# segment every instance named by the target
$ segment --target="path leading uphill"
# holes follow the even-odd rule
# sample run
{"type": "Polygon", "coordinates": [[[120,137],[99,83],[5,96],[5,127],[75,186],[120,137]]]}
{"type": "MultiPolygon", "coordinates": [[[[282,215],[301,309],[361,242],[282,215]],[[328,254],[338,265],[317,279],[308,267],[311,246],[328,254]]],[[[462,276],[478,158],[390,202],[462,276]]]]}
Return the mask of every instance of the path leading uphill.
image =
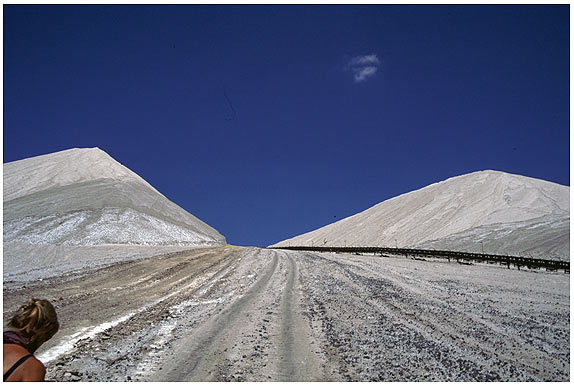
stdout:
{"type": "Polygon", "coordinates": [[[360,256],[234,247],[226,247],[181,252],[159,257],[118,264],[66,278],[48,279],[20,288],[4,288],[4,321],[23,299],[33,296],[51,299],[57,308],[63,329],[38,354],[47,363],[49,380],[64,381],[408,381],[569,380],[569,274],[510,270],[495,266],[412,260],[396,257],[360,256]]]}

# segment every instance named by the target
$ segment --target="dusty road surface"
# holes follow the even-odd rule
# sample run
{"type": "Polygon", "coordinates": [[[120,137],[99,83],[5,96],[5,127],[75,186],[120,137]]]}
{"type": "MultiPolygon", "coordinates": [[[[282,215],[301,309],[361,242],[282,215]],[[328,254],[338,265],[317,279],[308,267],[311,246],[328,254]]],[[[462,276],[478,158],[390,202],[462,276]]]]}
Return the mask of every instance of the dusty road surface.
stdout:
{"type": "Polygon", "coordinates": [[[440,261],[416,261],[399,257],[340,255],[225,246],[217,248],[198,249],[113,265],[68,276],[29,283],[24,287],[9,283],[4,284],[4,321],[28,296],[47,298],[55,303],[61,322],[61,331],[37,353],[48,367],[47,379],[57,381],[455,381],[569,381],[569,274],[538,271],[522,271],[487,265],[462,265],[440,261]]]}

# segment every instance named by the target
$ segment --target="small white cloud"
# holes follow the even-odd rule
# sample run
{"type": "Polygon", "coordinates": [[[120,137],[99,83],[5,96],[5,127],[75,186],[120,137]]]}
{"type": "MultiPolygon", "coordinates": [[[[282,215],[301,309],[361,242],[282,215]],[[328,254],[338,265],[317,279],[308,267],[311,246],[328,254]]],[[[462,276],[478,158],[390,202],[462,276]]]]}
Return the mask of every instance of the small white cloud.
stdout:
{"type": "Polygon", "coordinates": [[[354,69],[354,78],[355,82],[361,82],[372,76],[376,73],[377,69],[378,68],[373,66],[369,66],[367,67],[363,67],[359,69],[354,69]]]}
{"type": "Polygon", "coordinates": [[[377,71],[378,67],[381,63],[376,54],[372,54],[368,55],[358,56],[351,59],[348,64],[348,68],[350,68],[353,73],[354,77],[354,81],[357,83],[362,82],[373,76],[377,71]]]}
{"type": "Polygon", "coordinates": [[[351,60],[351,63],[355,65],[376,65],[380,64],[380,60],[378,58],[375,54],[371,54],[371,55],[360,56],[356,57],[351,60]]]}

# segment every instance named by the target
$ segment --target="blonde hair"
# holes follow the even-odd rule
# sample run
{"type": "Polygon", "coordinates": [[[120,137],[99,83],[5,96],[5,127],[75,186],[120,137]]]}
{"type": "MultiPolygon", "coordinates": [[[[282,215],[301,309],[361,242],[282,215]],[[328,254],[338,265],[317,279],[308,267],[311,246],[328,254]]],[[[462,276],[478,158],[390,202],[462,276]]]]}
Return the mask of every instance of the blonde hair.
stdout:
{"type": "Polygon", "coordinates": [[[17,330],[30,339],[30,350],[33,352],[41,345],[55,335],[59,328],[59,324],[55,310],[51,303],[47,300],[36,299],[32,298],[21,306],[15,313],[9,323],[8,326],[17,330]]]}

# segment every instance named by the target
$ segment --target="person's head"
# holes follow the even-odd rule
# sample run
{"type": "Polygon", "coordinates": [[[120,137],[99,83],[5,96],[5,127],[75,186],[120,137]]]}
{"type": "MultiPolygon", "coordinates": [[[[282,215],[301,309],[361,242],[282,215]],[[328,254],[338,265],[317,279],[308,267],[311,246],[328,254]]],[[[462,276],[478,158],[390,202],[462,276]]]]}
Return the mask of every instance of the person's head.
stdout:
{"type": "Polygon", "coordinates": [[[13,316],[8,325],[8,326],[17,330],[30,339],[30,345],[33,352],[35,350],[55,335],[59,328],[56,312],[51,303],[47,300],[41,300],[32,298],[20,307],[13,316]]]}

